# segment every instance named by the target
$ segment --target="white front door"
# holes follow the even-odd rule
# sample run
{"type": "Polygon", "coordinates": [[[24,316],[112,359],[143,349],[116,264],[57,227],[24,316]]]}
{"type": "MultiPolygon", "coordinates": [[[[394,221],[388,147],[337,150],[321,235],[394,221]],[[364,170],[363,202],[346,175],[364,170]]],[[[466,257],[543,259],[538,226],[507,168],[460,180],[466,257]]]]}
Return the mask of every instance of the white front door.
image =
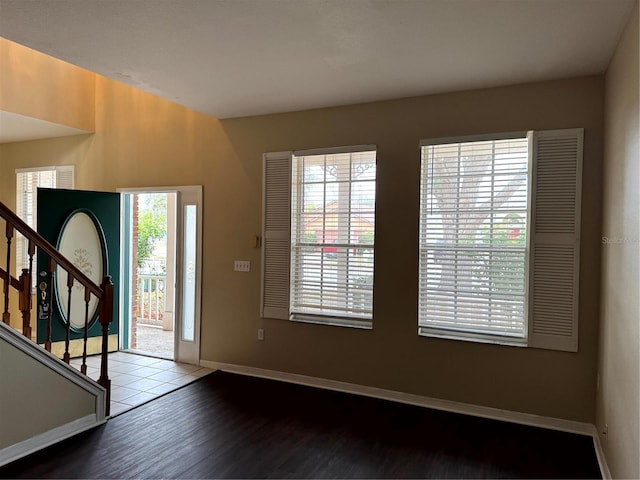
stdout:
{"type": "MultiPolygon", "coordinates": [[[[202,237],[202,186],[186,186],[184,187],[141,188],[119,189],[123,194],[123,224],[130,227],[123,229],[122,245],[129,245],[123,252],[122,269],[129,282],[123,282],[121,317],[123,323],[122,330],[128,333],[122,336],[121,349],[165,357],[169,356],[177,361],[198,365],[200,357],[200,328],[202,237]],[[159,275],[151,275],[143,269],[138,270],[138,251],[132,244],[134,226],[132,206],[135,195],[166,193],[166,256],[162,262],[167,268],[159,275]],[[155,338],[163,337],[160,341],[163,346],[159,347],[154,340],[145,343],[145,338],[150,334],[155,338]],[[162,321],[159,321],[159,311],[162,311],[162,321]],[[160,297],[161,307],[157,306],[160,297]]],[[[142,235],[138,229],[138,238],[142,235]]]]}
{"type": "Polygon", "coordinates": [[[177,215],[176,262],[176,273],[175,360],[193,364],[199,364],[200,356],[200,342],[202,259],[202,186],[184,187],[178,189],[177,215]]]}

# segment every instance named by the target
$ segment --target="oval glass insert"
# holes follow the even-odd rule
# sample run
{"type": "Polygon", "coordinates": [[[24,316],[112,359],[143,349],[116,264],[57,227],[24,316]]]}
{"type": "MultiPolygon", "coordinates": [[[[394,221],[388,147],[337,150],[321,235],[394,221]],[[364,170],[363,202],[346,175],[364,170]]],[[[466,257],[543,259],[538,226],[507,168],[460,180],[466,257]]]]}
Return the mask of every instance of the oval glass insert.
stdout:
{"type": "MultiPolygon", "coordinates": [[[[96,220],[83,211],[76,211],[69,216],[60,233],[58,244],[58,250],[80,270],[96,284],[100,284],[104,274],[106,257],[104,253],[104,238],[96,220]]],[[[68,275],[66,271],[58,266],[56,270],[56,287],[58,302],[62,320],[66,323],[70,321],[71,327],[77,330],[85,328],[85,287],[75,279],[71,292],[71,308],[69,313],[69,290],[67,285],[68,275]]],[[[91,326],[95,318],[99,300],[91,293],[88,314],[88,325],[91,326]]]]}

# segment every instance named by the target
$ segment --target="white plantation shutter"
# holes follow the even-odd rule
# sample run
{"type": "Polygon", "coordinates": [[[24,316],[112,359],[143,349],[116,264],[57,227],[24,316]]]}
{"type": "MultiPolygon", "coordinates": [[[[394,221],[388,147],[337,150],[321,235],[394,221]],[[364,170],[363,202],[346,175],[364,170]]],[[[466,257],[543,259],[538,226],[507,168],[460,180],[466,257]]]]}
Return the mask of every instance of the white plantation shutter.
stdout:
{"type": "Polygon", "coordinates": [[[534,158],[533,181],[536,186],[532,209],[533,219],[531,227],[531,253],[533,260],[533,267],[530,273],[530,317],[529,326],[530,346],[557,350],[578,351],[578,315],[580,226],[583,138],[583,129],[561,130],[535,132],[533,138],[533,154],[534,158]]]}
{"type": "Polygon", "coordinates": [[[292,165],[291,292],[291,319],[364,328],[371,328],[373,313],[374,242],[375,222],[376,152],[374,145],[299,152],[295,152],[292,165]]]}
{"type": "Polygon", "coordinates": [[[264,153],[263,160],[263,231],[262,254],[262,287],[261,318],[289,319],[289,274],[291,243],[290,227],[291,211],[291,152],[264,153]]]}
{"type": "Polygon", "coordinates": [[[58,167],[55,167],[56,175],[56,184],[53,188],[62,189],[74,189],[74,166],[62,166],[58,167]]]}
{"type": "Polygon", "coordinates": [[[486,139],[445,139],[423,142],[422,150],[419,244],[419,334],[523,344],[526,333],[526,267],[529,159],[527,138],[524,133],[486,139]]]}
{"type": "MultiPolygon", "coordinates": [[[[53,166],[38,168],[20,169],[16,170],[16,214],[31,227],[35,230],[37,223],[37,188],[74,189],[74,166],[53,166]]],[[[28,240],[19,233],[15,239],[16,253],[16,273],[20,276],[22,268],[28,268],[28,240]]]]}

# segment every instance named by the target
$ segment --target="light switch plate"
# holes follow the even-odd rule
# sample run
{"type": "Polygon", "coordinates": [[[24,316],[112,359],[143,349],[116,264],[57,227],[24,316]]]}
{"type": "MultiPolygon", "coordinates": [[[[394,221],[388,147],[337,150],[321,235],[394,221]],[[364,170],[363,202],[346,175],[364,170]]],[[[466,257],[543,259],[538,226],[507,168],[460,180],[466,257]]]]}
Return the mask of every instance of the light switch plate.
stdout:
{"type": "Polygon", "coordinates": [[[235,261],[234,264],[234,271],[243,272],[250,272],[250,261],[235,261]]]}

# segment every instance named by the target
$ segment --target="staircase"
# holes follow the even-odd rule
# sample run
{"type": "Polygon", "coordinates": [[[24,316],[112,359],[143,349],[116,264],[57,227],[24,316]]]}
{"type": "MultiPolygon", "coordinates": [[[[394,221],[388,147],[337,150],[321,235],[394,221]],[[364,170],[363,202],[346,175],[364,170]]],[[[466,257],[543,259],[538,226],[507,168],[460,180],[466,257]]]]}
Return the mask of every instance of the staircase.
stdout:
{"type": "MultiPolygon", "coordinates": [[[[49,425],[63,425],[35,436],[43,441],[18,442],[22,445],[28,444],[26,448],[32,451],[60,440],[64,437],[103,422],[109,413],[111,382],[108,375],[108,344],[109,326],[113,318],[113,297],[114,287],[110,276],[105,276],[100,285],[96,284],[0,201],[0,233],[4,222],[6,257],[5,269],[0,265],[0,283],[2,287],[2,317],[0,363],[18,360],[43,365],[50,375],[66,378],[66,382],[94,395],[93,424],[85,420],[83,424],[77,420],[65,424],[64,418],[57,423],[48,419],[43,422],[49,425]],[[52,340],[52,307],[46,310],[46,331],[44,343],[40,346],[33,341],[32,317],[34,317],[32,285],[34,257],[37,253],[48,257],[46,273],[49,279],[62,275],[66,276],[69,299],[76,285],[82,285],[84,307],[84,327],[81,331],[82,341],[82,363],[80,372],[69,366],[70,357],[71,318],[67,318],[65,326],[64,352],[59,359],[51,354],[52,340]],[[101,329],[101,349],[100,376],[96,383],[87,376],[87,349],[89,320],[89,303],[95,298],[98,302],[98,319],[101,329]],[[28,268],[23,269],[18,279],[11,274],[12,248],[17,232],[27,239],[28,268]],[[22,320],[14,323],[21,326],[16,329],[11,328],[11,314],[20,316],[22,320]],[[58,431],[63,437],[55,438],[58,431]]],[[[36,396],[41,404],[65,400],[48,398],[48,392],[44,390],[45,384],[28,386],[24,394],[36,396]]],[[[2,364],[0,369],[3,373],[3,389],[16,388],[4,382],[15,378],[14,371],[22,375],[22,364],[2,364]]],[[[3,449],[0,444],[0,461],[5,450],[11,450],[10,457],[14,457],[15,445],[3,449]]],[[[48,281],[47,294],[52,299],[52,282],[48,281]]],[[[15,384],[22,389],[28,380],[24,379],[15,384]]],[[[43,378],[41,368],[33,378],[43,378]]],[[[31,452],[22,448],[20,456],[31,452]]],[[[3,415],[10,415],[3,405],[3,415]]],[[[24,373],[34,370],[24,367],[24,373]]]]}

